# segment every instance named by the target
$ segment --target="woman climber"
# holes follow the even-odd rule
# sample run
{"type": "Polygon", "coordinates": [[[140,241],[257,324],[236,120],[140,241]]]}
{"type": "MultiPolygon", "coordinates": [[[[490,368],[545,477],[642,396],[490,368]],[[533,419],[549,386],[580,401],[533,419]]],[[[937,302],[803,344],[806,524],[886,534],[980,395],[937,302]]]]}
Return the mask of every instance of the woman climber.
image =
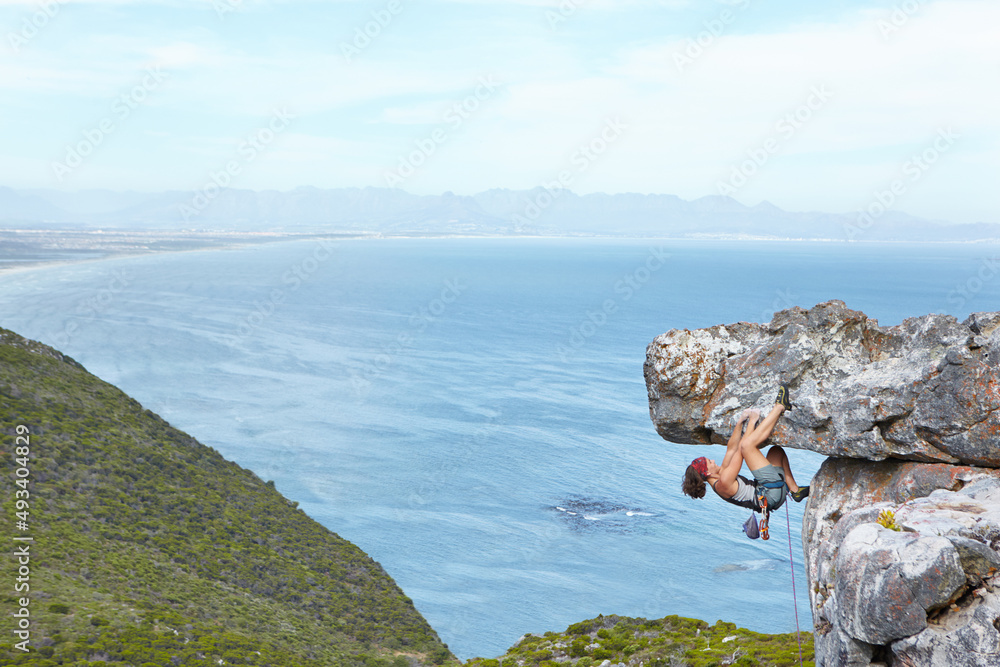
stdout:
{"type": "MultiPolygon", "coordinates": [[[[711,485],[716,494],[727,502],[759,512],[772,511],[784,504],[787,492],[797,503],[809,496],[809,487],[796,485],[786,454],[780,446],[772,446],[765,457],[759,450],[772,432],[781,414],[792,408],[787,385],[781,385],[774,406],[768,415],[761,420],[759,411],[748,409],[741,414],[729,439],[725,456],[721,465],[704,457],[697,458],[687,467],[682,486],[683,492],[693,498],[704,498],[706,482],[711,485]],[[744,461],[754,477],[753,482],[739,474],[744,461]]],[[[762,531],[766,531],[766,523],[762,531]]]]}

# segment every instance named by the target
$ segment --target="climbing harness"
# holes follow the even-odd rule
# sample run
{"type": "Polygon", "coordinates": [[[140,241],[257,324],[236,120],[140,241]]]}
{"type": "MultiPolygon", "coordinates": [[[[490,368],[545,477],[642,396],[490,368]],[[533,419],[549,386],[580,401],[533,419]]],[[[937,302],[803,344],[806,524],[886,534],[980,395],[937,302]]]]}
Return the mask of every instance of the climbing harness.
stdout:
{"type": "Polygon", "coordinates": [[[766,489],[781,488],[785,486],[784,480],[776,482],[758,482],[756,489],[758,503],[761,509],[762,517],[759,526],[760,537],[764,540],[769,540],[769,516],[770,512],[766,495],[766,489]]]}

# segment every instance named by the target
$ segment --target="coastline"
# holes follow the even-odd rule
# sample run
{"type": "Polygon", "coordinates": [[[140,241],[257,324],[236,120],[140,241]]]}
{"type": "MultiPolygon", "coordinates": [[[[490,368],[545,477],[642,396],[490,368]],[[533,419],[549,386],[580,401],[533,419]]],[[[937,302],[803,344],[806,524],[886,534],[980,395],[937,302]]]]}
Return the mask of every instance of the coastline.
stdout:
{"type": "Polygon", "coordinates": [[[157,231],[108,232],[97,230],[56,230],[52,231],[0,229],[0,242],[21,235],[29,236],[26,242],[19,240],[24,247],[21,252],[9,252],[0,244],[0,276],[54,267],[157,254],[197,252],[212,250],[227,250],[256,245],[314,239],[347,240],[357,238],[371,238],[370,234],[339,234],[335,233],[297,234],[278,232],[214,232],[208,233],[157,231]]]}
{"type": "Polygon", "coordinates": [[[713,234],[674,236],[664,235],[646,236],[605,234],[528,234],[400,232],[390,233],[371,231],[349,232],[305,232],[261,231],[247,232],[231,231],[203,232],[160,230],[118,230],[114,231],[73,229],[51,230],[23,229],[0,229],[0,276],[61,266],[156,254],[197,252],[211,250],[230,250],[249,246],[320,239],[337,241],[374,240],[494,239],[499,240],[576,240],[613,241],[634,240],[705,243],[720,242],[798,243],[868,245],[998,245],[1000,239],[949,241],[907,241],[895,240],[789,237],[778,237],[738,234],[713,234]],[[4,242],[13,239],[21,246],[19,253],[4,249],[4,242]]]}

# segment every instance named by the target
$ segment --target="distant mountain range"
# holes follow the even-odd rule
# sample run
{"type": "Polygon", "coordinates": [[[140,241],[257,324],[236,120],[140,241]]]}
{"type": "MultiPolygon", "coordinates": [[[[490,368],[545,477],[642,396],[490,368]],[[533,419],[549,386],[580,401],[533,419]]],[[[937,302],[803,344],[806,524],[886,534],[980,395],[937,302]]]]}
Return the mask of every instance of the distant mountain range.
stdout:
{"type": "Polygon", "coordinates": [[[766,202],[750,207],[724,196],[708,196],[688,201],[672,195],[612,194],[577,195],[567,190],[519,190],[493,189],[474,195],[413,195],[400,190],[383,188],[322,189],[304,186],[287,192],[208,188],[195,192],[171,191],[159,193],[116,192],[105,190],[73,192],[0,188],[0,226],[11,228],[76,228],[316,232],[345,233],[365,232],[390,235],[580,235],[694,238],[761,238],[826,240],[958,242],[1000,240],[1000,223],[955,224],[926,220],[893,210],[874,215],[788,212],[766,202]]]}

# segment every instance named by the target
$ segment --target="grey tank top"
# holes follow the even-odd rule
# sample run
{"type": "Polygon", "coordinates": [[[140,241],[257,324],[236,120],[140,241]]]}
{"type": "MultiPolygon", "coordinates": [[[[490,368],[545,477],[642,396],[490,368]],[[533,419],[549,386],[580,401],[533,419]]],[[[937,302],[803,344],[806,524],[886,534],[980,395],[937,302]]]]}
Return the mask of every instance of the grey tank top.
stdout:
{"type": "Polygon", "coordinates": [[[760,507],[756,500],[756,482],[748,479],[741,475],[738,475],[736,480],[738,485],[737,492],[730,498],[722,498],[732,504],[749,509],[759,511],[760,507]]]}

